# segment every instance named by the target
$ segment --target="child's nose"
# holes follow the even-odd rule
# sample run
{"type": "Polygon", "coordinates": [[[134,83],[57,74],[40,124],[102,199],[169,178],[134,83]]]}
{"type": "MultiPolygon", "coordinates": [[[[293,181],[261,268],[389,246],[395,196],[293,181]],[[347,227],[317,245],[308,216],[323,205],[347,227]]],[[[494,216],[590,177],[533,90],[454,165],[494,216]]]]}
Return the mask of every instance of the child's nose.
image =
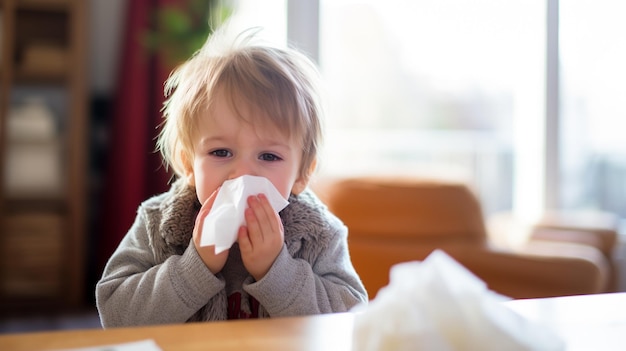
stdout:
{"type": "Polygon", "coordinates": [[[229,178],[232,179],[237,178],[244,175],[256,175],[255,172],[254,168],[250,163],[246,162],[238,162],[233,169],[229,178]]]}

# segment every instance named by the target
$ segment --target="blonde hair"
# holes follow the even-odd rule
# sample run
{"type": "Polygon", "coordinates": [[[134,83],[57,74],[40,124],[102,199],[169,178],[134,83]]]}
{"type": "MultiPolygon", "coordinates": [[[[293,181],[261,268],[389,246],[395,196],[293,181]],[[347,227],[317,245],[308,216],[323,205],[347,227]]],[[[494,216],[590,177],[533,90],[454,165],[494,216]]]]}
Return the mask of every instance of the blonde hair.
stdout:
{"type": "Polygon", "coordinates": [[[229,42],[224,31],[216,31],[198,52],[172,72],[165,84],[166,99],[163,110],[164,121],[157,142],[157,150],[161,152],[165,165],[171,167],[180,178],[190,168],[194,150],[193,139],[198,119],[206,117],[217,95],[222,94],[239,117],[245,119],[237,105],[242,104],[260,112],[254,115],[255,120],[245,120],[254,124],[268,122],[278,130],[291,138],[302,141],[302,160],[298,174],[307,180],[315,164],[322,139],[322,107],[319,86],[319,74],[314,64],[306,56],[294,49],[274,47],[270,45],[254,43],[256,32],[248,30],[229,42]]]}

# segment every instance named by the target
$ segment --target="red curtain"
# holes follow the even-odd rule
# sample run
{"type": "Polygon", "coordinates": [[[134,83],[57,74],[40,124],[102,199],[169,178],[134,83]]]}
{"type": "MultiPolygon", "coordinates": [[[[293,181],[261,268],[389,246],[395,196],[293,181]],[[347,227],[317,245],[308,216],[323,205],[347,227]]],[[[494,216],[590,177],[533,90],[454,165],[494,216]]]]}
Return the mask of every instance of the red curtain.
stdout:
{"type": "Polygon", "coordinates": [[[158,126],[162,121],[161,108],[164,100],[163,87],[171,68],[166,66],[156,55],[148,51],[142,43],[142,38],[148,29],[154,26],[152,15],[158,6],[177,2],[177,0],[135,0],[127,2],[126,27],[122,41],[122,56],[120,60],[115,93],[113,97],[110,121],[106,171],[102,192],[102,203],[99,215],[100,232],[96,241],[97,266],[96,270],[101,273],[106,262],[134,221],[139,204],[151,196],[165,191],[168,187],[169,176],[161,163],[160,154],[155,152],[155,139],[158,134],[158,126]]]}

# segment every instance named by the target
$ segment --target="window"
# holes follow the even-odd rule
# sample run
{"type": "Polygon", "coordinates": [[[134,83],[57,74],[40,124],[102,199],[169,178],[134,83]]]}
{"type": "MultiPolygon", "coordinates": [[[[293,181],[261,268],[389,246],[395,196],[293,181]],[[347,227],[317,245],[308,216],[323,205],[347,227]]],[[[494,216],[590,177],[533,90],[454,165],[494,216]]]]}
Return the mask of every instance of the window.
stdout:
{"type": "Polygon", "coordinates": [[[451,0],[428,0],[352,1],[322,0],[320,11],[320,64],[331,99],[328,124],[329,134],[322,171],[331,175],[367,172],[405,172],[463,179],[474,185],[487,212],[510,209],[514,206],[515,171],[521,167],[533,170],[525,176],[525,190],[537,183],[542,174],[536,168],[523,163],[535,157],[541,147],[541,124],[544,111],[545,9],[543,1],[451,0]]]}
{"type": "Polygon", "coordinates": [[[367,172],[393,172],[460,178],[471,183],[480,197],[486,214],[511,209],[519,214],[532,216],[551,206],[568,209],[600,209],[614,212],[626,219],[626,144],[622,135],[626,127],[626,83],[626,42],[621,37],[626,31],[626,23],[622,19],[626,6],[620,0],[584,0],[574,1],[542,0],[388,0],[319,0],[305,6],[296,0],[272,0],[259,5],[255,0],[238,0],[248,7],[245,24],[261,25],[276,33],[276,40],[307,44],[305,50],[318,60],[329,98],[328,132],[320,169],[321,175],[336,176],[367,172]],[[319,33],[305,33],[302,24],[319,23],[319,33]],[[287,15],[292,25],[287,26],[287,15]]]}
{"type": "Polygon", "coordinates": [[[262,1],[254,0],[229,0],[233,9],[233,13],[229,20],[229,29],[235,34],[252,27],[258,27],[262,29],[259,35],[265,40],[278,44],[282,44],[287,42],[287,0],[266,0],[262,1]]]}
{"type": "Polygon", "coordinates": [[[615,0],[581,0],[577,1],[562,1],[560,5],[560,41],[562,101],[561,146],[561,178],[560,197],[561,205],[566,208],[588,208],[612,211],[626,218],[626,144],[624,134],[626,127],[626,65],[626,43],[623,39],[626,27],[623,17],[626,12],[626,2],[615,0]]]}

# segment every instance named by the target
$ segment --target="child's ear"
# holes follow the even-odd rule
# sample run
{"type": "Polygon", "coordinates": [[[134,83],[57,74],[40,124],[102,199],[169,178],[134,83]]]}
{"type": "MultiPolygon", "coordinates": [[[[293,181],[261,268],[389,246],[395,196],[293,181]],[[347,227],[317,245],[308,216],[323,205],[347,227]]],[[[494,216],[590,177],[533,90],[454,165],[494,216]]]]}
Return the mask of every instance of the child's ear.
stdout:
{"type": "Polygon", "coordinates": [[[304,191],[308,185],[310,178],[313,173],[315,169],[317,164],[317,160],[315,158],[307,170],[305,175],[301,175],[295,182],[292,188],[291,194],[297,195],[304,191]]]}
{"type": "Polygon", "coordinates": [[[181,158],[184,169],[184,176],[186,177],[188,185],[191,187],[195,187],[195,179],[193,169],[193,167],[189,158],[186,154],[186,153],[181,151],[181,158]]]}
{"type": "Polygon", "coordinates": [[[308,183],[308,178],[310,177],[306,176],[308,177],[301,177],[297,179],[292,188],[291,193],[295,195],[299,195],[301,192],[305,190],[308,183]]]}

